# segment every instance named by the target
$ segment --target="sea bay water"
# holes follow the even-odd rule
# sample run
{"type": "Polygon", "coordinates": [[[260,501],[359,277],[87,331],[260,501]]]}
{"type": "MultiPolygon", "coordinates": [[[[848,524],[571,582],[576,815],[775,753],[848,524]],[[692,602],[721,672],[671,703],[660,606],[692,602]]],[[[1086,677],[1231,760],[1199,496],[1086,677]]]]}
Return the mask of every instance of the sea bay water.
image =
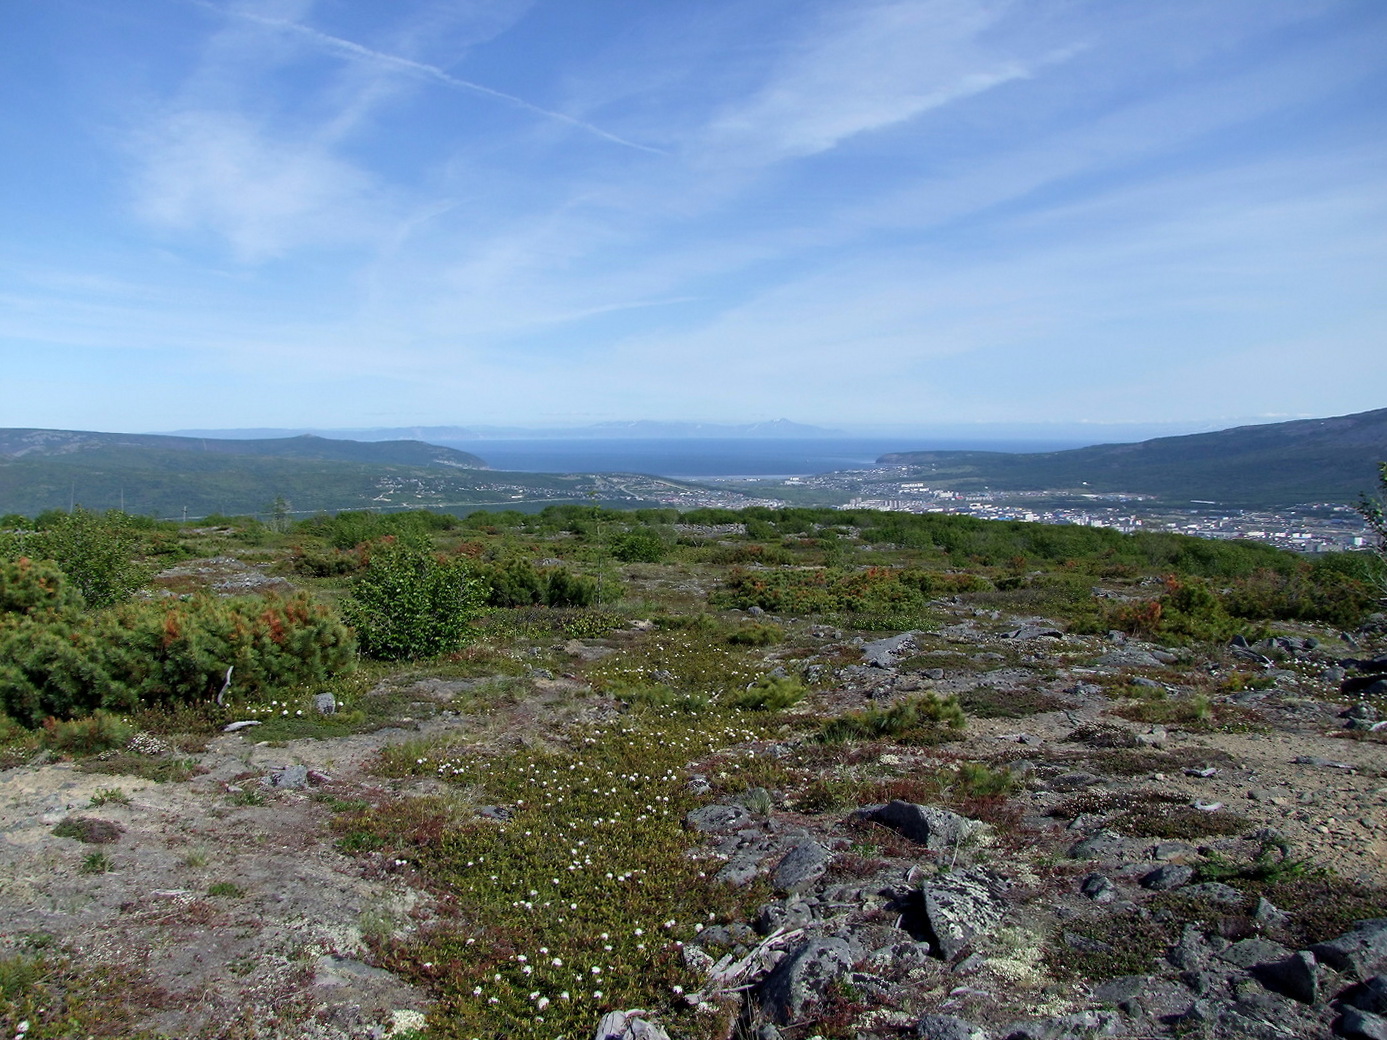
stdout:
{"type": "Polygon", "coordinates": [[[877,437],[873,438],[596,438],[475,439],[434,442],[479,456],[494,470],[543,473],[610,472],[640,473],[676,478],[804,476],[832,471],[871,468],[879,456],[891,452],[937,450],[976,450],[1010,452],[1038,452],[1080,447],[1089,442],[1043,440],[919,440],[877,437]]]}

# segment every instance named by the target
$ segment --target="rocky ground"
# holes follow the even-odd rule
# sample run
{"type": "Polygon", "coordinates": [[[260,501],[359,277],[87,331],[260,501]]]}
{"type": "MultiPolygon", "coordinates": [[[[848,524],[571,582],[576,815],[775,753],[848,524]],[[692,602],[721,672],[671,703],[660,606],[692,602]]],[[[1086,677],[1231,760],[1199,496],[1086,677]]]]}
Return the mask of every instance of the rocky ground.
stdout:
{"type": "MultiPolygon", "coordinates": [[[[1092,1037],[1387,1037],[1387,746],[1373,727],[1384,699],[1364,681],[1380,635],[1196,651],[1065,633],[1057,623],[958,607],[940,628],[871,643],[823,630],[817,654],[793,666],[824,669],[806,709],[825,714],[929,691],[960,696],[971,716],[963,738],[925,749],[879,741],[830,749],[793,734],[749,750],[824,776],[826,784],[750,790],[729,798],[692,767],[687,783],[710,792],[687,820],[691,854],[707,858],[714,885],[768,880],[775,896],[746,920],[705,928],[683,953],[701,986],[682,999],[712,1009],[740,1002],[736,1037],[795,1040],[821,1035],[956,1040],[1092,1037]],[[985,763],[994,784],[965,797],[942,786],[961,763],[985,763]],[[856,805],[833,800],[868,780],[895,797],[856,805]]],[[[251,727],[218,736],[197,752],[173,752],[148,737],[137,751],[188,760],[190,779],[160,783],[45,759],[0,772],[0,941],[8,952],[50,943],[118,984],[105,993],[125,1028],[176,1037],[401,1037],[422,1026],[433,995],[370,963],[370,938],[427,925],[432,898],[401,872],[335,848],[331,817],[352,801],[438,791],[431,779],[382,780],[371,768],[381,747],[433,733],[466,733],[472,742],[524,740],[623,706],[586,691],[580,670],[615,644],[592,638],[567,645],[570,679],[539,670],[505,707],[482,716],[451,710],[458,686],[422,678],[404,691],[407,710],[395,725],[366,734],[266,744],[251,727]]],[[[626,1012],[592,1023],[599,1037],[660,1037],[658,1015],[626,1012]]]]}

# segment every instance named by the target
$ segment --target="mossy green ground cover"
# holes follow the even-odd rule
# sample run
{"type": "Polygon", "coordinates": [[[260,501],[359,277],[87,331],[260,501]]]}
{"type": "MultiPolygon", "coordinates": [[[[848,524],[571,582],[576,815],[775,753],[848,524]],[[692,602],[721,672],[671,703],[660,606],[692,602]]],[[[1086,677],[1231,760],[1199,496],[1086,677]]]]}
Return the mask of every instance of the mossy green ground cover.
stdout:
{"type": "Polygon", "coordinates": [[[504,819],[478,818],[447,803],[394,802],[339,818],[343,848],[370,851],[409,869],[453,909],[447,923],[425,929],[413,939],[379,945],[381,962],[436,991],[440,998],[429,1017],[438,1037],[581,1035],[608,1009],[638,1007],[658,1009],[686,1035],[696,1035],[699,1023],[680,994],[696,990],[701,980],[684,965],[681,946],[708,925],[743,919],[768,894],[761,885],[738,890],[709,882],[721,863],[687,855],[693,838],[683,825],[684,816],[700,802],[687,788],[690,769],[721,753],[721,773],[734,773],[766,732],[756,721],[737,712],[686,713],[646,709],[563,734],[553,748],[494,756],[462,745],[400,747],[384,754],[380,769],[389,776],[432,776],[499,808],[504,819]]]}

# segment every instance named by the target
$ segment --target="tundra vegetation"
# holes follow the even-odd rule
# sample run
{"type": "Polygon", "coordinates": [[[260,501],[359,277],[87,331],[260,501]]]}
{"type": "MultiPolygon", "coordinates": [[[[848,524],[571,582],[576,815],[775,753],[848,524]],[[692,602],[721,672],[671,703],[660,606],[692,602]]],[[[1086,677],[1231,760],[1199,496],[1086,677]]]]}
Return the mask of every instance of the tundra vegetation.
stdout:
{"type": "MultiPolygon", "coordinates": [[[[712,881],[719,867],[685,825],[688,812],[717,800],[812,821],[897,798],[955,809],[994,826],[997,842],[1018,854],[1022,773],[1003,758],[973,761],[948,750],[976,719],[1023,718],[1066,706],[1052,689],[906,689],[868,700],[853,690],[864,644],[905,633],[1029,616],[1076,635],[1116,633],[1178,651],[1170,660],[1222,662],[1192,675],[1102,677],[1096,684],[1120,718],[1214,733],[1262,725],[1255,712],[1226,703],[1226,695],[1266,686],[1270,664],[1227,659],[1226,644],[1278,636],[1336,638],[1378,610],[1380,559],[1369,553],[1301,557],[1255,543],[1204,541],[1177,535],[818,508],[626,512],[568,505],[531,513],[346,512],[307,519],[217,517],[189,526],[80,510],[0,519],[0,766],[15,767],[43,755],[174,783],[193,774],[195,749],[234,720],[256,720],[256,740],[332,737],[400,722],[421,709],[391,692],[426,678],[455,683],[452,730],[387,746],[374,767],[381,778],[428,780],[432,794],[331,799],[336,849],[365,871],[388,863],[431,902],[427,919],[362,929],[370,959],[431,994],[425,1036],[589,1037],[605,1011],[648,1008],[675,1037],[751,1036],[739,993],[711,994],[698,1011],[685,998],[707,981],[685,951],[704,931],[749,921],[773,893],[764,875],[738,887],[712,881]],[[188,577],[191,564],[231,557],[292,590],[228,595],[188,577]],[[528,705],[525,740],[483,740],[487,722],[528,705]],[[150,733],[166,748],[152,757],[137,748],[150,733]],[[338,710],[318,715],[314,699],[329,692],[338,710]]],[[[140,1036],[138,1013],[107,999],[79,951],[8,936],[0,955],[0,1021],[27,1021],[27,1037],[140,1036]]],[[[1276,897],[1308,943],[1381,906],[1381,891],[1352,885],[1283,852],[1241,862],[1208,855],[1201,876],[1276,897]],[[1320,897],[1338,885],[1341,914],[1320,897]]],[[[1171,898],[1124,933],[1095,935],[1087,948],[1043,935],[1035,962],[1057,988],[1077,970],[1137,973],[1155,942],[1175,941],[1195,910],[1171,898]]],[[[1052,816],[1119,813],[1127,833],[1174,840],[1224,834],[1246,821],[1189,809],[1156,793],[1133,801],[1080,793],[1052,808],[1052,816]]],[[[1146,771],[1162,752],[1134,745],[1121,725],[1074,736],[1117,773],[1146,771]]],[[[940,638],[901,670],[977,671],[1021,650],[990,652],[940,638]]],[[[860,1036],[864,999],[845,983],[805,1024],[824,1037],[860,1036]]],[[[870,876],[900,837],[867,827],[834,866],[844,877],[870,876]]],[[[80,869],[98,875],[112,868],[107,852],[87,852],[80,869]]],[[[244,895],[237,883],[216,881],[206,891],[225,902],[244,895]]],[[[1037,845],[1032,883],[1058,870],[1037,845]]],[[[91,799],[96,807],[126,797],[112,786],[91,799]]]]}

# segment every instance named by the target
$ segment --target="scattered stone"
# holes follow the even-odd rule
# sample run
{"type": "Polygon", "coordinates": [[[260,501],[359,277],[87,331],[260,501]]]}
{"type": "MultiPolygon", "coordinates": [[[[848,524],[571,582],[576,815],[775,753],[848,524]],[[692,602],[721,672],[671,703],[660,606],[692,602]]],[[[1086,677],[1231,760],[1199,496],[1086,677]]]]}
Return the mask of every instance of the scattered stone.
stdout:
{"type": "Polygon", "coordinates": [[[1006,1040],[1085,1040],[1085,1038],[1117,1036],[1124,1033],[1122,1015],[1112,1011],[1084,1011],[1066,1015],[1012,1023],[1003,1030],[1006,1040]]]}
{"type": "Polygon", "coordinates": [[[1096,903],[1103,904],[1115,901],[1119,895],[1118,890],[1114,884],[1107,876],[1095,872],[1085,876],[1081,882],[1080,889],[1082,894],[1096,903]]]}
{"type": "Polygon", "coordinates": [[[1331,768],[1352,771],[1355,767],[1350,764],[1318,756],[1298,756],[1292,760],[1296,764],[1310,765],[1318,767],[1331,768]]]}
{"type": "Polygon", "coordinates": [[[818,843],[810,841],[796,845],[785,855],[776,868],[771,881],[777,890],[789,894],[800,894],[813,886],[826,871],[832,859],[831,853],[818,843]]]}
{"type": "Polygon", "coordinates": [[[1067,857],[1077,860],[1111,861],[1124,858],[1131,844],[1128,839],[1111,830],[1102,829],[1076,843],[1068,850],[1067,857]]]}
{"type": "Polygon", "coordinates": [[[308,768],[303,765],[291,765],[279,770],[272,772],[268,778],[270,786],[281,789],[297,789],[306,786],[308,779],[308,768]]]}
{"type": "Polygon", "coordinates": [[[807,1009],[820,1001],[831,984],[851,972],[862,950],[843,938],[829,937],[811,940],[783,958],[760,985],[760,1002],[774,1024],[785,1025],[802,1020],[807,1009]]]}
{"type": "Polygon", "coordinates": [[[896,943],[873,952],[868,959],[868,963],[877,969],[900,974],[905,974],[928,966],[931,962],[931,945],[927,942],[918,942],[907,941],[896,943]]]}
{"type": "Polygon", "coordinates": [[[1353,930],[1326,942],[1312,945],[1309,949],[1319,961],[1358,980],[1363,980],[1387,967],[1387,917],[1356,921],[1353,930]]]}
{"type": "Polygon", "coordinates": [[[594,1035],[594,1040],[670,1040],[664,1029],[645,1018],[650,1012],[636,1010],[627,1012],[621,1011],[610,1012],[602,1018],[594,1035]]]}
{"type": "Polygon", "coordinates": [[[1181,894],[1186,897],[1200,899],[1211,902],[1234,907],[1242,906],[1246,900],[1246,896],[1238,890],[1228,885],[1217,882],[1204,882],[1183,887],[1181,894]]]}
{"type": "Polygon", "coordinates": [[[929,1014],[921,1017],[916,1026],[914,1035],[922,1040],[989,1040],[989,1035],[983,1028],[965,1020],[951,1015],[937,1014],[929,1014]]]}
{"type": "Polygon", "coordinates": [[[1194,876],[1194,868],[1184,864],[1170,863],[1161,866],[1149,872],[1141,877],[1140,884],[1145,888],[1156,891],[1164,891],[1180,887],[1188,884],[1194,876]]]}
{"type": "Polygon", "coordinates": [[[867,807],[857,812],[860,817],[886,826],[934,851],[942,851],[957,846],[985,826],[981,821],[973,820],[948,810],[897,800],[882,806],[867,807]]]}
{"type": "Polygon", "coordinates": [[[1344,1009],[1339,1029],[1344,1036],[1358,1040],[1387,1040],[1387,1017],[1353,1007],[1348,1007],[1344,1009]]]}
{"type": "Polygon", "coordinates": [[[262,724],[260,720],[244,720],[230,723],[223,728],[222,732],[228,733],[240,731],[249,727],[258,726],[262,724]]]}
{"type": "Polygon", "coordinates": [[[334,714],[337,710],[337,702],[335,696],[330,691],[316,694],[313,701],[315,710],[321,715],[334,714]]]}
{"type": "Polygon", "coordinates": [[[977,871],[955,871],[921,885],[925,916],[932,932],[937,939],[940,953],[947,960],[951,960],[969,945],[974,936],[982,932],[990,932],[1002,919],[1004,908],[992,892],[987,878],[977,871]]]}
{"type": "Polygon", "coordinates": [[[722,833],[734,831],[755,822],[752,814],[743,806],[736,804],[712,804],[689,812],[685,818],[686,823],[693,829],[707,833],[722,833]]]}

